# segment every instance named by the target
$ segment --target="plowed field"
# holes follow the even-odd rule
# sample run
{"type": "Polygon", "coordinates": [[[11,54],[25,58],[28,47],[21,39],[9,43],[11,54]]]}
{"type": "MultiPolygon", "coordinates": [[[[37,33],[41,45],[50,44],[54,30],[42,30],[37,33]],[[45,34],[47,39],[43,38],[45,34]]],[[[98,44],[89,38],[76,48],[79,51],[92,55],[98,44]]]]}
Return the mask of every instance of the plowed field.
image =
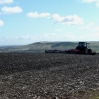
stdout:
{"type": "Polygon", "coordinates": [[[56,99],[57,97],[60,99],[99,99],[97,98],[92,98],[94,95],[94,97],[98,97],[99,87],[99,55],[83,55],[55,54],[41,54],[23,53],[0,53],[0,99],[56,99]]]}

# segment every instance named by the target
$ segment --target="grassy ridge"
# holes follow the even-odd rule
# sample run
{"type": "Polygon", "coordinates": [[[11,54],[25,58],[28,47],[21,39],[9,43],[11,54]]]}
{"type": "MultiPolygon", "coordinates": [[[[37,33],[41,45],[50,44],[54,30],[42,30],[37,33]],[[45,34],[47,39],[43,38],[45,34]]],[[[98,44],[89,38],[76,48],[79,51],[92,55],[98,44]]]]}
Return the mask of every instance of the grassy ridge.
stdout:
{"type": "MultiPolygon", "coordinates": [[[[72,49],[76,48],[76,47],[78,44],[78,42],[38,42],[34,43],[22,46],[10,46],[2,47],[0,48],[0,52],[35,52],[33,53],[38,52],[40,53],[41,51],[41,53],[48,49],[54,49],[65,50],[72,49]]],[[[99,42],[89,42],[91,43],[87,46],[90,48],[95,51],[99,52],[99,42]]]]}

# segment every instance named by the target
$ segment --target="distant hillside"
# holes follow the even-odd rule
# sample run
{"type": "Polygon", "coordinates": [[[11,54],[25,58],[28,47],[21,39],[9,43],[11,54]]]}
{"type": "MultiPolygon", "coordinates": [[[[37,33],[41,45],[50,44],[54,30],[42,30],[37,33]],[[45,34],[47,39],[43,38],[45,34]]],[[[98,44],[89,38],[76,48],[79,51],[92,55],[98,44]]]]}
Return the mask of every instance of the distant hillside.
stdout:
{"type": "MultiPolygon", "coordinates": [[[[41,53],[48,49],[57,49],[64,50],[69,49],[76,48],[76,47],[78,44],[78,42],[37,42],[35,43],[34,43],[22,46],[10,46],[0,47],[0,52],[30,52],[37,53],[41,53]]],[[[99,52],[99,42],[90,42],[89,46],[88,44],[89,48],[90,48],[95,51],[99,52]]]]}

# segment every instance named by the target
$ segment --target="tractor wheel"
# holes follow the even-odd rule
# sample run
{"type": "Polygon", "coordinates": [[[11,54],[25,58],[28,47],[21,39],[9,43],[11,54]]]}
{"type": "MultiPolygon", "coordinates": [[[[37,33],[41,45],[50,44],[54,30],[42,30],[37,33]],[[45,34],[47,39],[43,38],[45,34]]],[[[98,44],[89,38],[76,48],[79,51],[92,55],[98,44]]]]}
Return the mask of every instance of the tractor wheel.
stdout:
{"type": "Polygon", "coordinates": [[[92,52],[92,50],[90,49],[88,49],[88,53],[91,54],[92,52]]]}

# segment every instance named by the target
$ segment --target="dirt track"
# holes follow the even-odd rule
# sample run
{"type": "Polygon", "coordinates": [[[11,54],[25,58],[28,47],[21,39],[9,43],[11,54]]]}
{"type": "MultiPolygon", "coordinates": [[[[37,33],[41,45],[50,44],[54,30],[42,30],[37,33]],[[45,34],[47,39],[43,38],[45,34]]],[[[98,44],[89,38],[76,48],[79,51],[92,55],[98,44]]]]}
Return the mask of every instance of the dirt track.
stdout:
{"type": "Polygon", "coordinates": [[[78,55],[58,54],[28,54],[21,53],[23,54],[9,53],[0,53],[0,99],[32,99],[37,96],[44,97],[56,97],[57,94],[59,98],[60,97],[70,97],[66,99],[73,99],[75,98],[73,97],[79,93],[83,95],[84,98],[86,94],[84,93],[88,90],[92,90],[94,91],[99,89],[99,55],[91,56],[93,55],[78,55]],[[72,96],[73,96],[72,98],[71,97],[72,96]]]}

